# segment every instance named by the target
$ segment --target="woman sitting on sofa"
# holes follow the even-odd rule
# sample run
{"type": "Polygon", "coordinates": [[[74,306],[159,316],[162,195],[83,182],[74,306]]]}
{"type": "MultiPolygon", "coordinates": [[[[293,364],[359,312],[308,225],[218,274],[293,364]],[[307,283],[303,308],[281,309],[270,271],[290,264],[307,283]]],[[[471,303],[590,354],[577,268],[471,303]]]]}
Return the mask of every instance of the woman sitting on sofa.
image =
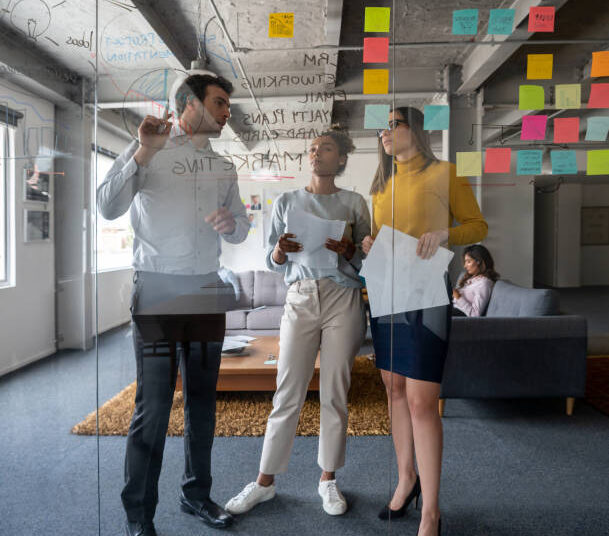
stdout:
{"type": "Polygon", "coordinates": [[[500,276],[494,269],[494,261],[487,248],[478,244],[465,247],[463,255],[465,273],[460,279],[456,287],[453,291],[453,316],[482,316],[486,310],[491,294],[494,283],[500,276]]]}

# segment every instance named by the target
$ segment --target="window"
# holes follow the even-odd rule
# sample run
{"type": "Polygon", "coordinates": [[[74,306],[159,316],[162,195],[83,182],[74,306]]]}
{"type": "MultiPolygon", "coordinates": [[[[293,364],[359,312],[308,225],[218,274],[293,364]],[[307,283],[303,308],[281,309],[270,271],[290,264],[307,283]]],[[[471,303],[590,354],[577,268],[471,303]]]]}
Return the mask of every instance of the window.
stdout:
{"type": "Polygon", "coordinates": [[[15,284],[13,279],[14,273],[13,265],[14,259],[14,216],[12,181],[13,147],[14,149],[14,131],[5,124],[0,123],[0,287],[11,286],[15,284]]]}
{"type": "MultiPolygon", "coordinates": [[[[132,260],[133,234],[128,212],[118,218],[111,221],[104,219],[97,211],[97,252],[97,267],[98,271],[130,268],[132,260]]],[[[101,184],[112,165],[117,155],[98,147],[97,156],[97,185],[101,184]]],[[[92,170],[95,165],[95,151],[92,151],[92,170]]],[[[94,190],[94,204],[97,209],[94,190]]]]}

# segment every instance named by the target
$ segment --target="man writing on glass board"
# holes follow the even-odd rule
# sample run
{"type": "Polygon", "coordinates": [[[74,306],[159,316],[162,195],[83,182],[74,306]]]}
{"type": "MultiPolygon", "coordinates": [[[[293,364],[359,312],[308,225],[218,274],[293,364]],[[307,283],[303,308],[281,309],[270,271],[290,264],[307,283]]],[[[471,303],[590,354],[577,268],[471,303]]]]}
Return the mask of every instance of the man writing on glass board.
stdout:
{"type": "MultiPolygon", "coordinates": [[[[167,303],[179,296],[198,295],[223,286],[218,274],[221,238],[231,243],[241,243],[247,236],[249,225],[239,192],[236,173],[231,163],[215,154],[209,146],[209,137],[217,137],[230,116],[229,96],[233,89],[231,83],[221,77],[197,74],[189,76],[177,90],[175,100],[178,122],[175,126],[166,112],[163,119],[147,115],[138,128],[139,140],[132,143],[115,162],[97,191],[98,206],[103,218],[115,219],[129,209],[134,235],[134,285],[131,309],[133,316],[160,303],[167,303]]],[[[128,434],[125,464],[125,484],[121,496],[127,516],[126,532],[128,536],[156,536],[153,520],[158,500],[158,482],[176,378],[170,359],[162,351],[163,343],[146,344],[136,324],[132,323],[137,369],[136,406],[128,434]]],[[[231,525],[232,517],[210,499],[211,477],[211,449],[214,435],[216,387],[222,342],[210,342],[203,344],[186,343],[179,357],[184,397],[185,468],[180,497],[181,509],[199,518],[211,527],[222,528],[231,525]]]]}

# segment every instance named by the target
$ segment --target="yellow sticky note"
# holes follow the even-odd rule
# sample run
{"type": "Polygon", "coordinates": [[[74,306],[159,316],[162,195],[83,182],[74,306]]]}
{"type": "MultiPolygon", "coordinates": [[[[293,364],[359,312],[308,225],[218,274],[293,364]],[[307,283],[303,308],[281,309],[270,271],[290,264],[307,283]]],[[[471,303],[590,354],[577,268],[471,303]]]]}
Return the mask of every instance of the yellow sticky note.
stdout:
{"type": "Polygon", "coordinates": [[[527,54],[527,79],[552,79],[553,65],[553,54],[527,54]]]}
{"type": "Polygon", "coordinates": [[[390,32],[390,12],[391,8],[387,7],[365,7],[365,17],[364,32],[390,32]]]}
{"type": "Polygon", "coordinates": [[[477,176],[482,175],[482,151],[477,151],[475,152],[456,152],[456,165],[457,169],[456,173],[458,177],[477,176]]]}
{"type": "Polygon", "coordinates": [[[555,107],[558,109],[576,109],[581,108],[581,84],[563,84],[555,86],[555,107]]]}
{"type": "Polygon", "coordinates": [[[364,69],[363,74],[363,94],[388,94],[389,78],[389,69],[364,69]]]}
{"type": "Polygon", "coordinates": [[[269,38],[293,38],[294,34],[294,13],[269,13],[269,38]]]}
{"type": "Polygon", "coordinates": [[[587,175],[604,175],[609,174],[609,150],[589,150],[587,153],[587,175]]]}
{"type": "Polygon", "coordinates": [[[593,52],[592,56],[591,77],[600,77],[609,76],[609,51],[600,51],[598,52],[593,52]]]}

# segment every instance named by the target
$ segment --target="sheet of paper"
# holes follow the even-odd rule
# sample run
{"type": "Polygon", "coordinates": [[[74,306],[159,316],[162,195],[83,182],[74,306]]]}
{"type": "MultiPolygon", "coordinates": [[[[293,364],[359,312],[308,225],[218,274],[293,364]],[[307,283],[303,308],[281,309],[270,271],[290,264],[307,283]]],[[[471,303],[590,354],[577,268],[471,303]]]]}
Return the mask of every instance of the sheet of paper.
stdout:
{"type": "Polygon", "coordinates": [[[389,85],[389,69],[364,69],[363,74],[363,94],[387,94],[389,85]]]}
{"type": "Polygon", "coordinates": [[[609,51],[599,51],[597,52],[593,52],[592,55],[591,77],[600,77],[609,76],[609,51]]]}
{"type": "Polygon", "coordinates": [[[523,116],[522,121],[521,140],[545,140],[545,135],[548,117],[544,115],[530,115],[528,116],[523,116]]]}
{"type": "Polygon", "coordinates": [[[294,34],[294,13],[269,13],[269,38],[293,38],[294,34]]]}
{"type": "Polygon", "coordinates": [[[515,13],[515,9],[492,9],[491,8],[487,33],[491,35],[510,35],[513,31],[515,13]]]}
{"type": "Polygon", "coordinates": [[[234,335],[232,336],[228,336],[233,340],[248,343],[254,340],[256,340],[256,337],[249,336],[245,335],[234,335]]]}
{"type": "Polygon", "coordinates": [[[541,174],[542,170],[542,150],[519,150],[517,153],[517,175],[534,175],[541,174]]]}
{"type": "Polygon", "coordinates": [[[450,110],[448,105],[424,105],[424,130],[449,130],[450,110]]]}
{"type": "Polygon", "coordinates": [[[229,337],[225,337],[222,347],[222,352],[226,352],[232,350],[234,350],[248,346],[250,346],[246,342],[238,340],[233,339],[229,337]]]}
{"type": "Polygon", "coordinates": [[[541,110],[545,108],[545,95],[543,86],[533,85],[520,85],[519,90],[519,110],[541,110]]]}
{"type": "Polygon", "coordinates": [[[389,45],[389,38],[385,37],[371,37],[367,38],[364,38],[363,63],[388,63],[389,45]]]}
{"type": "Polygon", "coordinates": [[[554,32],[555,16],[555,6],[536,6],[534,7],[530,7],[529,13],[528,32],[554,32]]]}
{"type": "Polygon", "coordinates": [[[609,130],[609,116],[593,116],[587,118],[587,129],[585,137],[585,141],[606,141],[609,130]]]}
{"type": "Polygon", "coordinates": [[[365,13],[364,32],[390,32],[390,16],[391,8],[387,7],[365,7],[365,13]]]}
{"type": "Polygon", "coordinates": [[[591,86],[591,90],[589,99],[588,104],[588,108],[609,108],[609,83],[592,83],[591,86]]]}
{"type": "Polygon", "coordinates": [[[485,152],[485,164],[484,173],[509,173],[511,164],[511,148],[487,148],[485,152]]]}
{"type": "Polygon", "coordinates": [[[388,119],[390,111],[390,105],[378,104],[365,104],[364,129],[384,129],[388,128],[388,119]]]}
{"type": "Polygon", "coordinates": [[[303,245],[303,251],[294,253],[288,253],[289,260],[310,268],[335,268],[339,265],[337,253],[324,248],[327,237],[338,241],[343,237],[345,226],[345,221],[323,219],[300,209],[293,209],[288,212],[287,221],[287,232],[295,234],[295,240],[303,245]]]}
{"type": "Polygon", "coordinates": [[[461,10],[453,10],[453,22],[452,31],[453,35],[476,35],[478,26],[478,9],[465,9],[461,10]]]}
{"type": "Polygon", "coordinates": [[[579,140],[580,118],[576,117],[571,118],[554,118],[554,143],[577,143],[579,140]]]}
{"type": "Polygon", "coordinates": [[[569,150],[552,150],[551,154],[552,174],[577,174],[577,163],[575,151],[569,150]]]}
{"type": "Polygon", "coordinates": [[[581,108],[581,84],[559,84],[555,86],[555,107],[558,109],[577,109],[581,108]]]}
{"type": "Polygon", "coordinates": [[[552,79],[553,65],[553,54],[527,54],[527,79],[552,79]]]}
{"type": "Polygon", "coordinates": [[[591,150],[587,152],[587,175],[600,175],[609,174],[609,150],[591,150]]]}
{"type": "Polygon", "coordinates": [[[441,246],[431,259],[421,259],[416,253],[418,239],[384,225],[381,229],[359,273],[365,278],[372,315],[374,317],[449,304],[444,279],[444,274],[454,253],[441,246]]]}
{"type": "Polygon", "coordinates": [[[481,151],[476,151],[472,152],[456,152],[456,173],[458,177],[479,176],[482,174],[482,155],[481,151]]]}

